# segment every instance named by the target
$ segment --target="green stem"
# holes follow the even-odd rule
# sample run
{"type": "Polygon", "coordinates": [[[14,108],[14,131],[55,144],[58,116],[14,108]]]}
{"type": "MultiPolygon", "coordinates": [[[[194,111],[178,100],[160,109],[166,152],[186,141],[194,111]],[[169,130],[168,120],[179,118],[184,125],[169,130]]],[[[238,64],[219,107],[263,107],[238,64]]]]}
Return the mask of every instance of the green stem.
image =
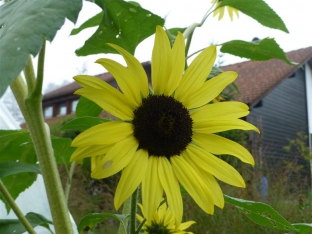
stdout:
{"type": "MultiPolygon", "coordinates": [[[[123,207],[122,214],[125,215],[129,214],[130,212],[131,201],[131,197],[130,197],[124,202],[123,207]]],[[[118,234],[127,234],[124,231],[123,225],[120,222],[118,234]]],[[[124,222],[126,228],[127,230],[128,224],[127,220],[126,219],[124,222]]]]}
{"type": "Polygon", "coordinates": [[[34,86],[34,90],[30,91],[25,99],[26,92],[25,89],[25,84],[21,82],[20,78],[16,79],[16,81],[11,83],[12,90],[19,104],[26,121],[34,146],[44,181],[54,225],[56,233],[62,233],[71,234],[73,231],[66,202],[57,167],[51,142],[50,136],[44,122],[42,107],[41,103],[42,99],[41,91],[43,79],[44,53],[45,47],[45,43],[44,42],[42,49],[39,55],[38,66],[38,77],[34,86]],[[22,90],[23,95],[19,95],[19,90],[22,90]]]}
{"type": "Polygon", "coordinates": [[[0,179],[0,192],[3,196],[14,212],[20,221],[27,231],[28,233],[32,234],[36,234],[36,233],[31,225],[27,219],[21,211],[10,194],[0,179]]]}
{"type": "MultiPolygon", "coordinates": [[[[187,58],[188,52],[190,47],[193,35],[195,28],[189,33],[189,34],[187,38],[187,40],[185,48],[185,58],[187,58]]],[[[185,68],[186,70],[188,66],[187,62],[187,59],[185,61],[185,68]]]]}
{"type": "Polygon", "coordinates": [[[74,161],[71,165],[68,175],[67,181],[65,189],[65,197],[66,203],[68,203],[69,193],[71,186],[72,178],[74,170],[76,165],[76,161],[74,161]]]}
{"type": "Polygon", "coordinates": [[[24,72],[25,78],[27,82],[28,90],[29,93],[34,89],[36,81],[36,78],[33,67],[32,58],[30,54],[28,57],[28,61],[25,68],[24,67],[24,72]]]}
{"type": "Polygon", "coordinates": [[[135,234],[139,234],[141,229],[142,229],[142,228],[146,221],[146,219],[144,219],[139,225],[135,233],[135,234]]]}
{"type": "MultiPolygon", "coordinates": [[[[37,78],[36,83],[34,88],[30,94],[29,92],[30,97],[41,97],[43,80],[44,70],[44,64],[45,52],[46,40],[43,40],[43,44],[38,57],[38,61],[37,78]]],[[[41,100],[40,101],[41,103],[41,100]]]]}
{"type": "Polygon", "coordinates": [[[55,227],[56,233],[64,233],[68,234],[73,233],[65,198],[60,179],[54,156],[53,150],[50,137],[46,129],[43,116],[42,114],[41,97],[28,97],[25,101],[25,106],[26,106],[29,117],[28,119],[25,118],[29,129],[32,140],[34,144],[39,163],[44,181],[46,189],[50,207],[54,225],[55,227]]]}
{"type": "Polygon", "coordinates": [[[27,87],[21,75],[18,76],[18,77],[11,82],[10,87],[20,108],[21,111],[25,119],[28,118],[28,113],[24,101],[27,96],[27,87]]]}
{"type": "Polygon", "coordinates": [[[137,205],[138,189],[136,189],[132,195],[131,198],[131,203],[130,220],[130,234],[135,234],[136,230],[136,221],[137,205]]]}

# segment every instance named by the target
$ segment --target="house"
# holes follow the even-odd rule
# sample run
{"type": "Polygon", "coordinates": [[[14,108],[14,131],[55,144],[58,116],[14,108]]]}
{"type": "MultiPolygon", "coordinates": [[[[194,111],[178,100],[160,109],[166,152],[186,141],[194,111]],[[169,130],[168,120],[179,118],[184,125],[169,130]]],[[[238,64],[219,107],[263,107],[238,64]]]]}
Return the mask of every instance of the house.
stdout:
{"type": "MultiPolygon", "coordinates": [[[[280,60],[274,59],[262,62],[249,61],[221,67],[225,71],[235,70],[239,75],[235,83],[238,87],[240,91],[240,95],[235,98],[249,105],[250,109],[250,113],[247,117],[247,121],[256,125],[260,129],[261,135],[253,134],[252,139],[253,146],[252,153],[259,165],[265,161],[272,165],[282,160],[293,160],[293,156],[286,152],[283,147],[289,145],[289,140],[297,138],[297,131],[309,136],[309,139],[305,142],[312,150],[312,50],[312,46],[294,51],[288,52],[287,56],[289,60],[299,63],[299,66],[290,66],[280,60]]],[[[299,156],[298,163],[303,165],[308,172],[312,167],[308,162],[299,156]]]]}
{"type": "MultiPolygon", "coordinates": [[[[282,61],[275,59],[263,62],[251,61],[244,62],[221,67],[225,71],[231,70],[236,71],[239,75],[235,82],[240,91],[240,95],[235,96],[235,99],[244,102],[250,106],[250,114],[246,120],[253,123],[261,130],[262,135],[252,135],[252,153],[255,157],[257,163],[261,164],[265,159],[274,162],[290,157],[283,147],[289,144],[289,140],[297,137],[297,132],[303,132],[303,134],[308,135],[310,140],[305,143],[312,149],[312,47],[292,51],[287,53],[288,59],[299,64],[296,66],[291,66],[282,61]]],[[[44,95],[43,102],[44,115],[46,119],[47,123],[52,123],[57,119],[65,117],[73,114],[78,101],[79,96],[72,93],[80,87],[77,83],[72,83],[44,95]]],[[[116,80],[108,73],[96,76],[116,87],[116,80]]],[[[150,79],[150,63],[146,62],[142,64],[150,79]]],[[[299,163],[304,165],[309,172],[310,168],[309,163],[302,158],[299,158],[299,163]]]]}
{"type": "MultiPolygon", "coordinates": [[[[45,120],[48,124],[52,124],[57,121],[66,119],[70,116],[74,116],[74,113],[80,97],[81,96],[73,94],[76,90],[80,88],[79,83],[73,82],[69,84],[48,93],[43,96],[43,100],[42,102],[45,120]]],[[[104,73],[95,76],[98,77],[112,85],[112,86],[117,87],[117,83],[113,77],[110,73],[104,73]]],[[[150,81],[151,67],[149,62],[143,62],[142,65],[150,81]]]]}

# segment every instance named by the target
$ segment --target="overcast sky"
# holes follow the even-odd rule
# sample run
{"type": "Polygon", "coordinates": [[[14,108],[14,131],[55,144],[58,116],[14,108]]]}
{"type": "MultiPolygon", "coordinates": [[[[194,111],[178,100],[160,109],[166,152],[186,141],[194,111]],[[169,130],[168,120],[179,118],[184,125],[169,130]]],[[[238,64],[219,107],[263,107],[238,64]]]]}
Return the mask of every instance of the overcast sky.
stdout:
{"type": "MultiPolygon", "coordinates": [[[[282,18],[290,33],[288,34],[278,30],[274,30],[261,25],[256,21],[241,13],[238,20],[236,17],[232,23],[227,15],[220,21],[215,18],[209,17],[203,27],[196,29],[193,39],[192,45],[190,49],[190,53],[206,47],[212,43],[217,44],[236,39],[250,41],[255,37],[262,39],[266,37],[275,38],[277,42],[285,52],[307,47],[312,46],[312,0],[265,0],[277,13],[282,18]]],[[[75,36],[69,36],[72,29],[77,27],[101,10],[95,4],[85,1],[76,26],[68,20],[57,34],[53,42],[48,44],[46,52],[45,79],[43,91],[49,83],[60,84],[64,82],[73,82],[72,77],[80,73],[86,67],[88,75],[94,75],[105,72],[104,68],[97,64],[93,64],[95,60],[102,57],[109,57],[123,63],[123,60],[117,55],[100,54],[84,57],[79,57],[75,55],[74,51],[83,45],[84,41],[92,35],[96,28],[88,29],[75,36]]],[[[162,17],[166,17],[166,27],[186,27],[195,22],[200,22],[203,16],[211,5],[210,0],[196,0],[192,1],[186,0],[159,0],[155,1],[147,0],[137,0],[143,8],[147,9],[162,17]]],[[[150,60],[153,43],[153,35],[151,37],[142,42],[136,50],[135,56],[142,62],[150,60]]],[[[222,59],[225,64],[237,63],[243,60],[234,56],[224,55],[222,59]]]]}

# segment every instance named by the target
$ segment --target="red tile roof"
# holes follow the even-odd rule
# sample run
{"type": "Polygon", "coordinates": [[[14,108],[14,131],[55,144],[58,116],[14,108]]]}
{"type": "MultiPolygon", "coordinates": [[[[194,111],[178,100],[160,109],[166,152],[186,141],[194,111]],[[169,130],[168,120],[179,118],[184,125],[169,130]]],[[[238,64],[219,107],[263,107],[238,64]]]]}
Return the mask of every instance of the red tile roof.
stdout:
{"type": "Polygon", "coordinates": [[[289,65],[282,61],[277,59],[270,59],[272,60],[257,62],[259,61],[249,61],[221,67],[222,71],[235,71],[238,73],[238,77],[235,82],[238,87],[240,91],[240,96],[235,98],[238,100],[251,105],[257,102],[265,95],[269,92],[281,82],[288,77],[294,72],[303,64],[309,61],[309,64],[312,64],[312,47],[309,47],[297,50],[286,53],[287,57],[290,61],[299,63],[298,67],[289,65]]]}
{"type": "MultiPolygon", "coordinates": [[[[251,105],[254,104],[270,91],[272,89],[299,68],[303,64],[308,61],[312,65],[312,47],[309,47],[285,53],[290,61],[299,63],[301,65],[295,66],[291,66],[280,60],[276,59],[258,62],[256,61],[249,61],[225,66],[221,67],[222,70],[227,71],[236,71],[239,75],[235,82],[240,91],[240,96],[236,97],[236,99],[251,105]]],[[[80,88],[79,84],[74,82],[55,90],[44,95],[43,102],[56,98],[61,98],[68,95],[72,95],[74,91],[80,88]]],[[[110,73],[104,73],[96,76],[108,82],[112,81],[114,79],[110,73]]],[[[150,65],[149,61],[141,64],[145,67],[150,65]]]]}
{"type": "MultiPolygon", "coordinates": [[[[62,87],[52,91],[44,95],[42,99],[46,100],[50,99],[58,97],[57,98],[68,95],[68,94],[72,94],[78,89],[82,87],[76,82],[72,82],[72,83],[66,85],[62,87]]],[[[102,79],[107,82],[109,82],[113,80],[114,79],[110,73],[103,73],[95,76],[98,77],[102,79]]]]}

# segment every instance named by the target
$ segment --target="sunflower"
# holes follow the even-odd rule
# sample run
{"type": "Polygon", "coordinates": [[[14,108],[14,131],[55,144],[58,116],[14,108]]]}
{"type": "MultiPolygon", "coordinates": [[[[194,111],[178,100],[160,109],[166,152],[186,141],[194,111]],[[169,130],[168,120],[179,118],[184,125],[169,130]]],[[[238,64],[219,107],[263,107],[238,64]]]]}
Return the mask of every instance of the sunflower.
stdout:
{"type": "MultiPolygon", "coordinates": [[[[179,224],[181,225],[176,225],[176,220],[171,210],[167,207],[166,203],[163,203],[157,210],[154,214],[152,218],[152,220],[145,220],[142,230],[144,230],[144,233],[151,234],[173,234],[177,233],[182,234],[194,234],[191,232],[186,232],[185,230],[195,223],[194,221],[189,221],[179,224]]],[[[144,220],[143,216],[137,215],[137,219],[142,223],[144,220]]],[[[138,204],[140,208],[143,215],[144,217],[144,209],[141,204],[138,204]]]]}
{"type": "Polygon", "coordinates": [[[140,62],[125,50],[116,45],[108,44],[121,54],[127,63],[127,68],[110,59],[100,59],[96,62],[102,65],[115,77],[121,92],[100,79],[92,76],[80,75],[73,78],[83,87],[74,93],[85,97],[96,103],[118,119],[102,123],[85,130],[73,140],[72,145],[77,148],[71,157],[71,162],[87,157],[92,157],[92,177],[98,179],[105,178],[122,171],[121,177],[117,187],[114,199],[115,208],[118,209],[140,184],[145,217],[150,220],[161,201],[164,191],[169,206],[177,220],[177,226],[181,223],[183,212],[183,206],[179,183],[185,188],[199,206],[206,212],[212,214],[214,210],[214,205],[222,208],[224,204],[223,194],[215,178],[232,185],[240,187],[246,187],[243,178],[233,167],[214,155],[229,154],[237,157],[246,163],[254,165],[254,160],[250,153],[239,144],[215,134],[216,133],[233,129],[253,130],[258,131],[256,127],[238,118],[249,114],[248,108],[245,104],[238,102],[226,102],[212,103],[211,101],[218,96],[225,87],[236,79],[238,73],[231,71],[224,72],[206,81],[212,69],[216,56],[216,46],[211,46],[202,51],[193,61],[184,73],[185,61],[185,47],[183,34],[178,33],[172,49],[166,33],[161,26],[157,26],[154,46],[152,54],[151,72],[153,89],[149,88],[147,76],[140,62]]]}
{"type": "MultiPolygon", "coordinates": [[[[229,15],[231,19],[232,22],[233,20],[233,13],[236,13],[237,17],[239,17],[238,10],[232,7],[228,6],[224,7],[222,7],[215,10],[214,11],[213,16],[215,16],[219,14],[220,14],[218,18],[218,20],[221,20],[223,18],[224,14],[225,8],[227,8],[229,15]]],[[[223,0],[212,0],[213,5],[214,4],[217,3],[216,7],[218,7],[219,3],[223,0]]]]}

